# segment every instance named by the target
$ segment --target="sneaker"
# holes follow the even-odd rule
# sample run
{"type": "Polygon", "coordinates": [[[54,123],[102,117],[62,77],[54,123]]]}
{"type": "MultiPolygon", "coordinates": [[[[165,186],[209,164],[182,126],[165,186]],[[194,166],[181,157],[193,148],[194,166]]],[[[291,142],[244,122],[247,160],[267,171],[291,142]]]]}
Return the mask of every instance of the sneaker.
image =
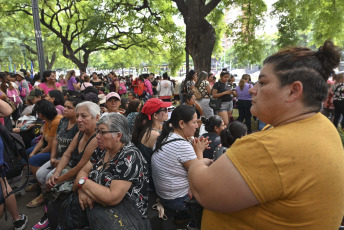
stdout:
{"type": "Polygon", "coordinates": [[[28,221],[28,217],[26,215],[22,214],[20,214],[21,219],[14,221],[13,222],[15,229],[16,230],[21,230],[25,229],[26,226],[28,221]]]}
{"type": "Polygon", "coordinates": [[[49,228],[49,222],[47,217],[47,213],[46,212],[39,222],[35,224],[32,228],[32,230],[38,230],[36,229],[43,230],[49,228]]]}

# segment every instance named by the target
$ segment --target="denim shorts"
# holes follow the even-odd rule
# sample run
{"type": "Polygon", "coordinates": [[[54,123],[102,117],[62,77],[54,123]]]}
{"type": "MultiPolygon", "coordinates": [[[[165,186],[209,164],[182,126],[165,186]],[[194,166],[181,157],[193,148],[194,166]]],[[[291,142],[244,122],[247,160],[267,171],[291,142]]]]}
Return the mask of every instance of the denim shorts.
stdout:
{"type": "Polygon", "coordinates": [[[233,111],[233,102],[232,100],[228,102],[222,102],[221,105],[219,112],[228,111],[233,111]]]}

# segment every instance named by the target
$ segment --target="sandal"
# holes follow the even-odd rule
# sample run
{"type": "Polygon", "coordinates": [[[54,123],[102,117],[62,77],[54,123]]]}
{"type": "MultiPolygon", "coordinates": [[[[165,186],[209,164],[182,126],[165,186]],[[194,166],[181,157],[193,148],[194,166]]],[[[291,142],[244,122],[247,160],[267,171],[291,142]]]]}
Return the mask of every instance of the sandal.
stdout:
{"type": "Polygon", "coordinates": [[[34,183],[36,184],[32,184],[28,186],[25,190],[27,192],[29,192],[38,191],[40,187],[38,183],[34,183]]]}
{"type": "Polygon", "coordinates": [[[30,202],[26,205],[29,208],[33,208],[41,206],[45,204],[43,197],[43,194],[40,194],[39,196],[35,198],[30,202]]]}

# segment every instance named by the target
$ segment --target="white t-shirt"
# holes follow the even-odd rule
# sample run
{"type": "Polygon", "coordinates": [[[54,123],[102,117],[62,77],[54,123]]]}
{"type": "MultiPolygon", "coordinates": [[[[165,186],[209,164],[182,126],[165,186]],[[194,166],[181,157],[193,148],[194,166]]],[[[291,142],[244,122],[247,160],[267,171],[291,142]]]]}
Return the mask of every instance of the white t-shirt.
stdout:
{"type": "MultiPolygon", "coordinates": [[[[164,199],[175,199],[187,195],[189,186],[187,174],[187,171],[182,164],[188,161],[193,160],[197,158],[194,150],[190,142],[183,140],[177,140],[163,145],[161,149],[155,152],[152,156],[151,162],[152,168],[152,174],[157,194],[164,199]]],[[[175,139],[181,139],[182,137],[174,133],[172,133],[167,139],[167,141],[175,139]]]]}

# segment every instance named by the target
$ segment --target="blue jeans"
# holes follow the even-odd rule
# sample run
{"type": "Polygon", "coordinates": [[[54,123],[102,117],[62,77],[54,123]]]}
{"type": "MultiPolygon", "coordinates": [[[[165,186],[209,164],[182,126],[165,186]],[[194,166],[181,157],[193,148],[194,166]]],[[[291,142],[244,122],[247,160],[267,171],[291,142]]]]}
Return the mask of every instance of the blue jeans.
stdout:
{"type": "Polygon", "coordinates": [[[186,203],[185,205],[184,200],[188,197],[188,193],[187,195],[172,200],[168,200],[166,199],[160,198],[160,200],[163,206],[167,209],[174,211],[185,211],[187,210],[186,203]]]}
{"type": "Polygon", "coordinates": [[[42,153],[35,155],[30,158],[29,159],[29,164],[32,166],[36,167],[40,167],[48,161],[50,160],[50,157],[51,153],[42,153]]]}

